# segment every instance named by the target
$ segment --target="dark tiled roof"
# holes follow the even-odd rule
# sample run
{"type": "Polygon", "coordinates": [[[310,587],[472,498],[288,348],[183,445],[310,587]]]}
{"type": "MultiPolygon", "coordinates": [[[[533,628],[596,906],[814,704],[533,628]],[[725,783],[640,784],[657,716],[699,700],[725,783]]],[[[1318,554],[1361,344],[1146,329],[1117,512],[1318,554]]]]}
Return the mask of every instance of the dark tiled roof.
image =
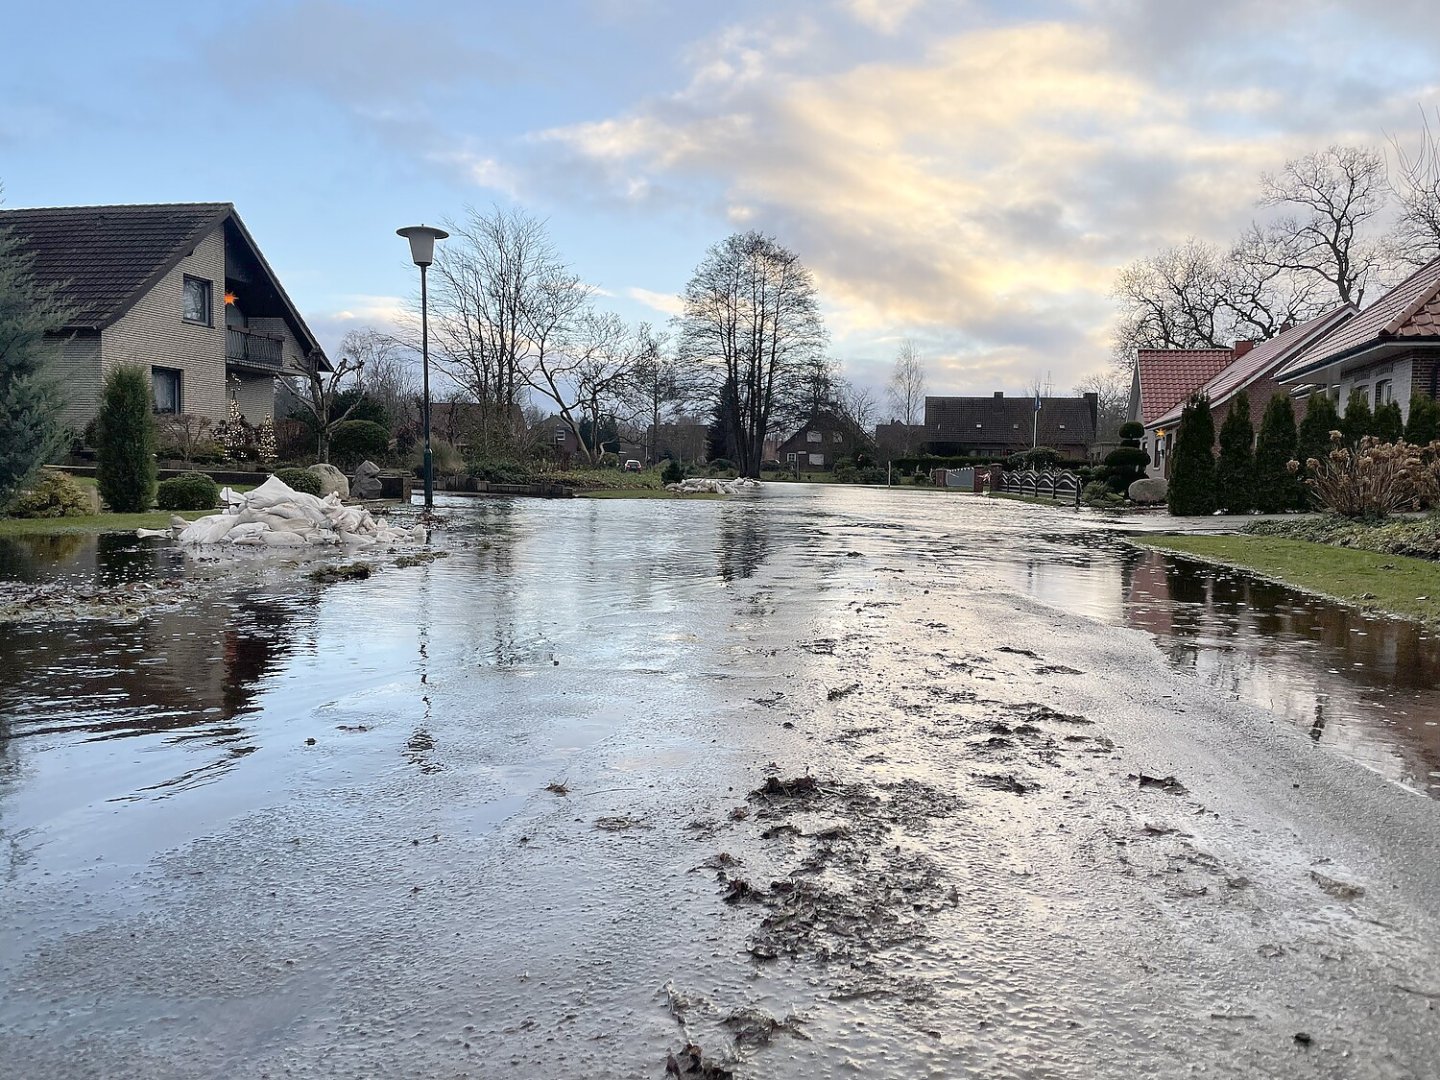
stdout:
{"type": "Polygon", "coordinates": [[[1399,338],[1440,340],[1440,259],[1436,259],[1384,294],[1372,305],[1311,348],[1280,372],[1280,378],[1289,381],[1304,373],[1313,371],[1346,356],[1399,338]]]}
{"type": "Polygon", "coordinates": [[[925,437],[932,442],[973,444],[1030,446],[1033,439],[1046,446],[1088,444],[1096,440],[1095,417],[1089,401],[1084,398],[1043,397],[1037,421],[1033,397],[927,397],[925,411],[925,437]]]}
{"type": "Polygon", "coordinates": [[[1197,390],[1231,364],[1235,358],[1231,349],[1157,350],[1141,349],[1137,359],[1141,396],[1140,421],[1149,427],[1158,418],[1186,400],[1197,390]]]}
{"type": "Polygon", "coordinates": [[[202,239],[234,211],[230,203],[187,203],[183,204],[125,205],[0,210],[0,227],[12,230],[21,250],[31,256],[33,272],[42,284],[59,286],[74,312],[73,327],[102,329],[116,320],[202,239]]]}
{"type": "MultiPolygon", "coordinates": [[[[1298,355],[1354,316],[1356,308],[1347,304],[1295,326],[1271,339],[1260,343],[1225,368],[1199,388],[1207,397],[1212,407],[1224,404],[1240,390],[1277,371],[1298,355]]],[[[1184,403],[1183,399],[1150,423],[1152,427],[1178,421],[1184,403]]]]}

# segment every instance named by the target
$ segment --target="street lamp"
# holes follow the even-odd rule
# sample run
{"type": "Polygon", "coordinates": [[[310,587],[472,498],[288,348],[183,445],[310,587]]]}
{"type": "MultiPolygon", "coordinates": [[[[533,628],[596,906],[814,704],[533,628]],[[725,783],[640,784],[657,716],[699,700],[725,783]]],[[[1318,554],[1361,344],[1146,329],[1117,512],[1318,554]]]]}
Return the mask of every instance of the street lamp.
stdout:
{"type": "Polygon", "coordinates": [[[421,284],[423,386],[423,446],[424,506],[428,514],[433,508],[433,462],[431,440],[431,416],[428,359],[428,321],[427,270],[433,261],[435,241],[447,239],[449,234],[442,230],[422,225],[398,229],[396,234],[408,238],[413,262],[420,268],[421,284]]]}

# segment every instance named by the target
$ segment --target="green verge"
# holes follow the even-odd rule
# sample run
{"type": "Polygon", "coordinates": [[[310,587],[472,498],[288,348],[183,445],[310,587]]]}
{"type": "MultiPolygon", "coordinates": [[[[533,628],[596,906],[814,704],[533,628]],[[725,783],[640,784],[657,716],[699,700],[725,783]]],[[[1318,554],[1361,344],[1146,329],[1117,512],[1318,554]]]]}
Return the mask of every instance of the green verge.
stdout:
{"type": "MultiPolygon", "coordinates": [[[[73,517],[28,519],[12,518],[0,519],[0,538],[31,536],[49,536],[129,532],[139,528],[162,529],[168,527],[174,511],[155,511],[147,513],[117,514],[109,513],[73,517]]],[[[177,515],[188,520],[194,520],[214,511],[185,511],[177,515]]]]}
{"type": "Polygon", "coordinates": [[[1171,552],[1208,563],[1250,571],[1268,579],[1349,605],[1434,624],[1440,623],[1440,564],[1429,560],[1364,551],[1301,540],[1256,535],[1169,535],[1130,538],[1136,545],[1171,552]]]}

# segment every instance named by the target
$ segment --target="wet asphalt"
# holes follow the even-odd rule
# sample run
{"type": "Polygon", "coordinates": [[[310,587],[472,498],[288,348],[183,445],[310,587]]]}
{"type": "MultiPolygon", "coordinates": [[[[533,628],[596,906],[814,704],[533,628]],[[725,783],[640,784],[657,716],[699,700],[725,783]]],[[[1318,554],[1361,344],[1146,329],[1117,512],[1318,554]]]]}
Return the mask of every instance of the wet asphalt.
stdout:
{"type": "Polygon", "coordinates": [[[721,502],[457,503],[434,543],[447,557],[322,588],[285,563],[189,559],[159,544],[118,541],[0,552],[0,575],[125,590],[132,609],[79,623],[57,614],[0,627],[0,1072],[20,1077],[662,1077],[668,1065],[746,1077],[1432,1077],[1440,1073],[1440,849],[1434,643],[1421,630],[1126,548],[1114,523],[1087,513],[926,493],[792,486],[721,502]]]}

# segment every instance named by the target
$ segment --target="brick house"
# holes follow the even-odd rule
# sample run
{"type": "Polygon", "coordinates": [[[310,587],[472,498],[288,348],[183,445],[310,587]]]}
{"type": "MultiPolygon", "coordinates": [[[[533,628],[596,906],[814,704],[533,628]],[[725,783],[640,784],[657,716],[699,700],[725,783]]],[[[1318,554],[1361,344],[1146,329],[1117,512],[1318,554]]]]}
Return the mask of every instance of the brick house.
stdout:
{"type": "Polygon", "coordinates": [[[821,409],[814,412],[798,430],[776,448],[776,457],[784,468],[806,471],[830,471],[841,460],[852,459],[857,451],[867,447],[869,439],[852,423],[831,410],[821,409]]]}
{"type": "MultiPolygon", "coordinates": [[[[1248,394],[1252,421],[1257,431],[1265,410],[1273,396],[1286,391],[1279,381],[1279,373],[1299,356],[1352,319],[1357,309],[1348,304],[1284,330],[1275,337],[1257,344],[1247,341],[1237,342],[1231,353],[1233,360],[1212,377],[1187,394],[1163,413],[1146,422],[1144,447],[1151,456],[1150,476],[1168,476],[1170,456],[1183,406],[1193,392],[1204,393],[1209,400],[1215,422],[1216,437],[1233,398],[1242,390],[1248,394]]],[[[1151,353],[1152,365],[1163,357],[1156,351],[1151,353]]],[[[1172,385],[1178,386],[1182,380],[1176,379],[1172,385]]]]}
{"type": "Polygon", "coordinates": [[[57,287],[74,314],[62,332],[53,336],[48,367],[66,397],[65,422],[82,429],[96,414],[105,373],[117,364],[140,363],[150,372],[156,412],[225,420],[232,398],[251,424],[274,418],[276,381],[279,376],[307,374],[311,363],[330,368],[321,348],[229,202],[69,207],[0,210],[0,226],[14,235],[40,283],[57,287]]]}
{"type": "Polygon", "coordinates": [[[1412,395],[1424,394],[1434,398],[1440,390],[1437,365],[1440,360],[1440,259],[1436,259],[1381,296],[1376,302],[1326,335],[1279,372],[1278,380],[1299,396],[1322,391],[1332,395],[1342,416],[1352,392],[1358,390],[1373,407],[1393,401],[1398,403],[1407,422],[1412,395]]]}
{"type": "Polygon", "coordinates": [[[1073,398],[1041,397],[1036,411],[1036,398],[1028,396],[1006,398],[1001,391],[990,397],[926,397],[924,445],[927,452],[943,456],[973,456],[1001,458],[1039,446],[1056,450],[1065,459],[1084,460],[1095,442],[1098,424],[1098,396],[1092,393],[1073,398]]]}

